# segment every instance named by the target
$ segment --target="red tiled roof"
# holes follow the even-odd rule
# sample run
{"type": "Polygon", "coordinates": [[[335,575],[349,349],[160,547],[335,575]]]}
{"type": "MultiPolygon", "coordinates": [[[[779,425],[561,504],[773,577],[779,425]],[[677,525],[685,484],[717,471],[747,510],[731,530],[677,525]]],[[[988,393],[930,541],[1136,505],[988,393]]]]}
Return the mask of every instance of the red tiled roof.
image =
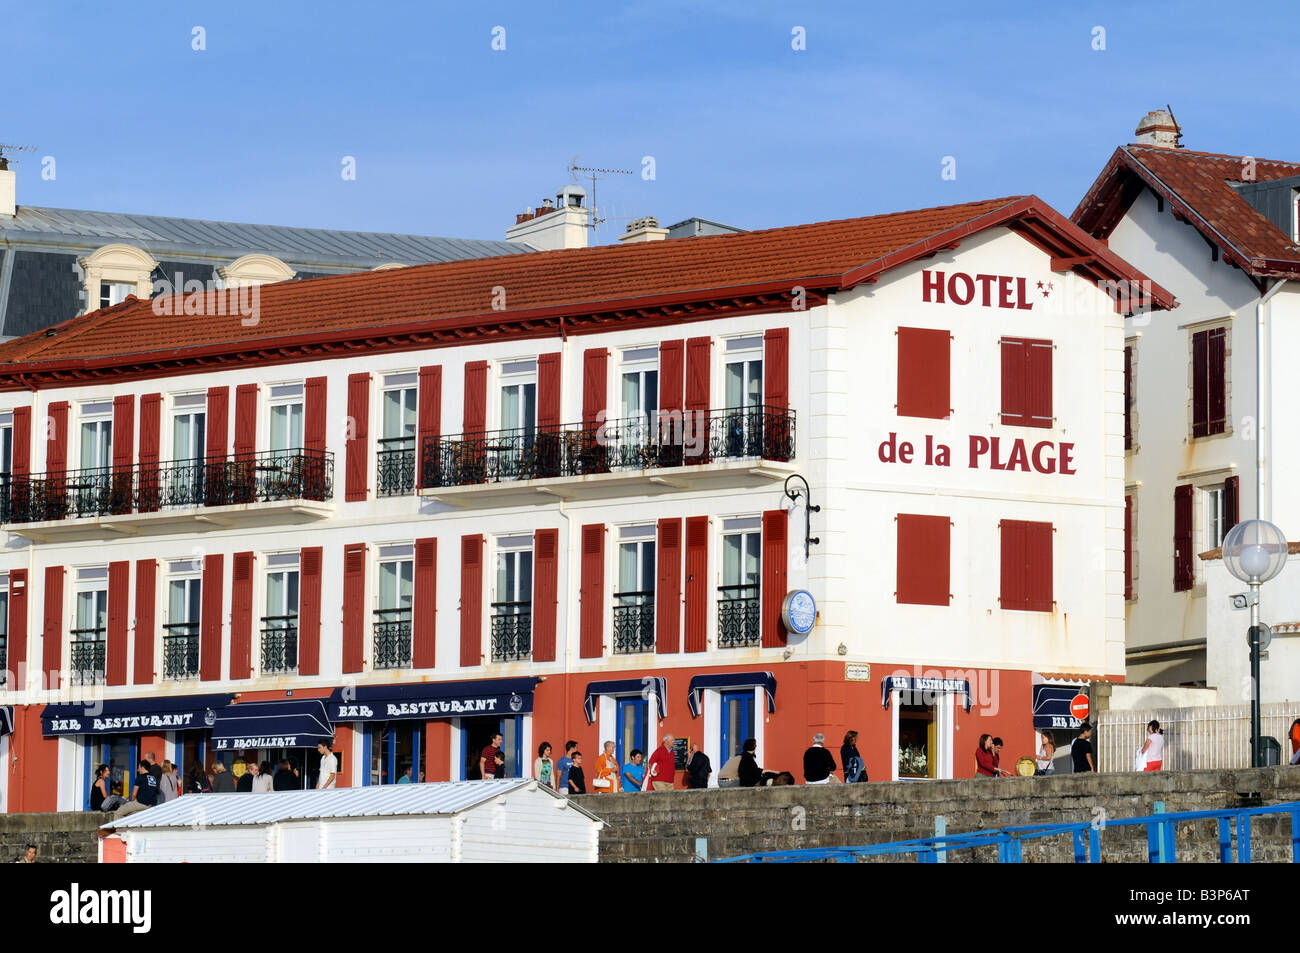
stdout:
{"type": "Polygon", "coordinates": [[[1254,181],[1268,181],[1300,174],[1300,164],[1134,144],[1118,148],[1070,218],[1096,237],[1107,237],[1145,184],[1169,202],[1176,213],[1187,219],[1232,262],[1256,277],[1300,277],[1300,247],[1240,195],[1230,183],[1245,183],[1248,168],[1253,171],[1254,181]]]}
{"type": "MultiPolygon", "coordinates": [[[[156,314],[158,300],[125,302],[0,345],[0,389],[76,379],[93,369],[99,377],[116,374],[119,368],[169,367],[272,348],[286,348],[412,333],[455,335],[462,343],[502,335],[501,322],[512,321],[510,334],[557,334],[553,321],[602,313],[623,316],[650,307],[673,307],[676,320],[690,320],[690,302],[727,301],[743,295],[770,296],[779,303],[794,285],[825,293],[850,287],[957,242],[978,231],[1004,224],[1054,255],[1072,260],[1068,266],[1087,278],[1137,282],[1150,281],[1037,198],[1026,196],[745,233],[480,259],[277,283],[260,287],[258,323],[245,327],[238,316],[188,316],[177,298],[173,314],[156,314]]],[[[1163,288],[1150,284],[1153,307],[1171,307],[1175,302],[1163,288]]],[[[581,324],[570,324],[569,333],[581,332],[581,324]]]]}

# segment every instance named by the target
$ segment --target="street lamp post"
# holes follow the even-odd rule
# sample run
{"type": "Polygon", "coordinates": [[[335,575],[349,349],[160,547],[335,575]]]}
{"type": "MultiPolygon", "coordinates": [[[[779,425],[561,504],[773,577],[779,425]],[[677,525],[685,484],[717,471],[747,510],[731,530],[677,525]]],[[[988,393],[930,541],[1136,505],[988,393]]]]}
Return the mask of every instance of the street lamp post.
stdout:
{"type": "Polygon", "coordinates": [[[1250,585],[1250,619],[1249,640],[1252,689],[1251,712],[1252,731],[1251,740],[1251,765],[1261,767],[1260,657],[1263,628],[1260,624],[1259,591],[1262,584],[1278,575],[1286,561],[1288,553],[1288,540],[1280,528],[1270,522],[1259,520],[1248,520],[1238,524],[1229,531],[1222,544],[1222,554],[1226,568],[1237,579],[1250,585]]]}

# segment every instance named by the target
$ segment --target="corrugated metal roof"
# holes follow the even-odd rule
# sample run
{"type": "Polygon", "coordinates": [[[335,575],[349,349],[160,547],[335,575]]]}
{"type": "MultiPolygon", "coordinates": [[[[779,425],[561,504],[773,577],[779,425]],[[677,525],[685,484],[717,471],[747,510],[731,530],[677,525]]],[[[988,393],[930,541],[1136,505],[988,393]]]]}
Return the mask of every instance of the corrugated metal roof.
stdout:
{"type": "MultiPolygon", "coordinates": [[[[102,825],[106,829],[261,825],[285,821],[336,818],[425,815],[455,815],[520,789],[534,789],[559,800],[568,800],[532,779],[505,779],[499,780],[392,785],[281,792],[184,795],[166,803],[102,825]]],[[[600,819],[571,800],[567,806],[594,820],[600,819]]]]}
{"type": "Polygon", "coordinates": [[[138,245],[158,259],[173,255],[238,257],[253,251],[274,255],[293,265],[305,263],[375,265],[392,262],[414,264],[532,252],[532,247],[515,242],[251,224],[97,211],[49,208],[19,205],[16,216],[0,227],[0,239],[18,243],[26,241],[95,247],[112,241],[138,245]]]}

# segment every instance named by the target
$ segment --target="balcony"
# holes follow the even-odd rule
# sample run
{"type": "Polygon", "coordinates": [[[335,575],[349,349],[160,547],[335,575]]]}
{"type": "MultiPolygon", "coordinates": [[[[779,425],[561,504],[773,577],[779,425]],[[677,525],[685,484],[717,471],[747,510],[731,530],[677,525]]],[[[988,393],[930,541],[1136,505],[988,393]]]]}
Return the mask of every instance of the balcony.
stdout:
{"type": "Polygon", "coordinates": [[[374,634],[374,644],[373,667],[377,669],[392,669],[409,668],[412,663],[412,643],[411,610],[407,608],[375,609],[373,626],[374,634]]]}
{"type": "Polygon", "coordinates": [[[531,659],[531,601],[525,602],[506,602],[492,603],[491,632],[491,660],[495,662],[505,662],[527,660],[531,659]]]}
{"type": "Polygon", "coordinates": [[[679,489],[750,488],[784,480],[792,471],[795,452],[795,412],[775,407],[750,407],[627,418],[600,424],[568,424],[544,430],[521,428],[426,439],[421,448],[422,495],[459,507],[482,507],[534,502],[540,492],[564,499],[602,499],[634,494],[657,494],[679,489]]]}
{"type": "Polygon", "coordinates": [[[39,542],[87,540],[112,532],[127,535],[204,530],[216,526],[246,527],[283,522],[306,522],[332,513],[333,454],[326,452],[295,449],[264,452],[232,459],[214,458],[139,464],[128,469],[96,468],[9,478],[0,488],[0,519],[13,533],[39,542]]]}
{"type": "Polygon", "coordinates": [[[379,496],[398,496],[412,493],[415,488],[415,437],[401,437],[378,440],[379,448],[377,455],[377,483],[379,496]]]}
{"type": "Polygon", "coordinates": [[[655,651],[654,593],[650,591],[616,593],[613,611],[613,654],[631,654],[651,652],[655,651]]]}
{"type": "Polygon", "coordinates": [[[181,622],[163,625],[163,678],[167,680],[179,680],[197,678],[199,674],[200,639],[198,622],[181,622]]]}
{"type": "Polygon", "coordinates": [[[761,644],[759,585],[731,585],[718,587],[718,625],[717,648],[757,647],[761,644]]]}
{"type": "Polygon", "coordinates": [[[71,665],[70,680],[72,685],[90,685],[105,683],[106,659],[105,627],[70,630],[71,665]]]}
{"type": "Polygon", "coordinates": [[[298,616],[294,615],[268,616],[262,618],[261,635],[261,660],[260,673],[265,674],[283,674],[296,672],[298,664],[298,616]]]}

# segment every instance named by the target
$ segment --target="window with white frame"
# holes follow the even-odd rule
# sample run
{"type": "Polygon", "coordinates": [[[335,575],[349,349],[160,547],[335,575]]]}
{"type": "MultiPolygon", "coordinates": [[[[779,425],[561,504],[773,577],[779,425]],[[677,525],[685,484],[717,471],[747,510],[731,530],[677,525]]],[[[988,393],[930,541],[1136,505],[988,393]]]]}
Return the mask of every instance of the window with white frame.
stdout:
{"type": "Polygon", "coordinates": [[[725,405],[727,409],[743,409],[761,407],[763,403],[763,336],[751,336],[727,340],[725,345],[724,390],[725,405]]]}
{"type": "Polygon", "coordinates": [[[13,415],[12,411],[0,413],[0,485],[6,485],[12,472],[13,454],[13,415]]]}
{"type": "Polygon", "coordinates": [[[137,284],[133,282],[109,281],[100,281],[99,286],[99,307],[104,308],[120,304],[130,295],[137,293],[137,284]]]}
{"type": "Polygon", "coordinates": [[[721,534],[722,557],[722,582],[718,594],[718,635],[717,644],[719,648],[755,646],[760,644],[760,578],[761,556],[761,516],[724,519],[721,534]]]}
{"type": "Polygon", "coordinates": [[[415,483],[415,471],[418,405],[418,374],[413,372],[386,375],[383,379],[381,395],[381,434],[378,445],[378,493],[382,496],[412,493],[415,483]]]}
{"type": "Polygon", "coordinates": [[[531,438],[536,428],[537,360],[520,360],[503,363],[500,368],[500,412],[499,425],[501,430],[518,430],[527,438],[531,438]]]}
{"type": "Polygon", "coordinates": [[[193,559],[173,560],[168,565],[166,620],[163,626],[163,679],[190,679],[199,675],[199,646],[202,605],[202,559],[197,557],[193,559]]]}
{"type": "Polygon", "coordinates": [[[412,659],[412,634],[411,625],[414,585],[414,544],[391,544],[378,547],[378,580],[377,593],[378,605],[374,614],[374,667],[385,669],[410,667],[412,659]]]}
{"type": "Polygon", "coordinates": [[[79,445],[80,469],[89,470],[112,467],[112,427],[113,405],[111,401],[103,401],[80,405],[80,440],[79,445]]]}
{"type": "Polygon", "coordinates": [[[304,445],[304,385],[300,383],[271,385],[268,402],[270,415],[269,448],[273,453],[301,449],[304,445]]]}
{"type": "Polygon", "coordinates": [[[496,541],[496,573],[491,618],[491,657],[493,661],[511,661],[528,659],[531,654],[531,632],[533,565],[533,535],[498,537],[496,541]]]}
{"type": "Polygon", "coordinates": [[[178,461],[197,461],[202,459],[206,452],[206,393],[195,393],[174,395],[171,399],[172,410],[171,447],[171,459],[178,461]]]}
{"type": "Polygon", "coordinates": [[[636,418],[653,419],[659,407],[659,350],[657,346],[624,349],[621,353],[620,380],[622,412],[623,418],[636,418]]]}
{"type": "Polygon", "coordinates": [[[106,639],[108,603],[108,570],[106,566],[78,568],[75,581],[75,613],[74,626],[70,633],[70,666],[73,684],[92,684],[104,681],[106,661],[106,639]]]}
{"type": "Polygon", "coordinates": [[[291,673],[297,670],[298,660],[299,572],[299,552],[293,552],[268,554],[266,558],[264,612],[261,622],[261,674],[291,673]]]}
{"type": "Polygon", "coordinates": [[[655,651],[656,528],[655,524],[620,527],[618,531],[618,577],[613,610],[614,654],[629,654],[655,651]]]}

